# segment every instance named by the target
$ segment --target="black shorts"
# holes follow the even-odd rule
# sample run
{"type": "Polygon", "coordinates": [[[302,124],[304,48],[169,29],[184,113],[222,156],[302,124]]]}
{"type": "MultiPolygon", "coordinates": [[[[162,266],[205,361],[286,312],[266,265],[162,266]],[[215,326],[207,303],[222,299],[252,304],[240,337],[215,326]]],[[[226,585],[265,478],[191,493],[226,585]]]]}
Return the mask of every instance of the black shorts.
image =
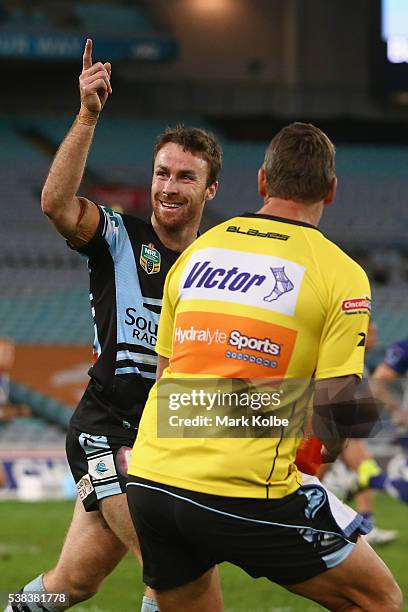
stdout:
{"type": "Polygon", "coordinates": [[[364,519],[332,496],[321,486],[309,485],[284,498],[275,500],[224,497],[194,492],[129,476],[127,488],[129,508],[141,545],[144,581],[149,586],[158,590],[171,589],[196,579],[216,564],[226,561],[238,566],[254,578],[263,577],[282,585],[299,583],[311,578],[342,562],[351,552],[360,533],[366,533],[367,529],[360,527],[364,519]],[[351,517],[345,532],[339,525],[333,514],[333,506],[344,524],[344,514],[351,517]]]}
{"type": "Polygon", "coordinates": [[[103,498],[127,492],[126,491],[127,473],[128,463],[132,445],[129,439],[123,439],[116,437],[105,436],[82,432],[70,426],[66,438],[66,452],[71,471],[77,486],[79,496],[86,511],[93,511],[98,510],[99,501],[103,498]]]}

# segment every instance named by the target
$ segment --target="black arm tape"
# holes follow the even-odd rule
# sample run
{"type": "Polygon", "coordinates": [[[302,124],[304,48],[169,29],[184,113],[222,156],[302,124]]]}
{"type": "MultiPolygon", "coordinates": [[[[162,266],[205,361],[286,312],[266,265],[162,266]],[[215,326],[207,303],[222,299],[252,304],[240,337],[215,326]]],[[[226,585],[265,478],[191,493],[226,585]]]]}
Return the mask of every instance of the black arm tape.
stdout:
{"type": "Polygon", "coordinates": [[[353,400],[328,404],[314,406],[313,419],[313,430],[315,435],[321,439],[367,438],[375,436],[381,430],[381,415],[380,404],[372,398],[358,398],[353,400]]]}

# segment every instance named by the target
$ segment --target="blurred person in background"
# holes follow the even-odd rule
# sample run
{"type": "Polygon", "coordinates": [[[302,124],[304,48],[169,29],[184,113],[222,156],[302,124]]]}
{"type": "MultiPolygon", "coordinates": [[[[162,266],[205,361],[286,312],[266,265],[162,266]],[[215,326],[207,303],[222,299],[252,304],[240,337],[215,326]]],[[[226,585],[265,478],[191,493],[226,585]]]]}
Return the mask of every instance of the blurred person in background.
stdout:
{"type": "Polygon", "coordinates": [[[15,404],[10,401],[10,376],[15,359],[15,344],[11,339],[5,338],[0,338],[0,421],[4,422],[19,417],[30,416],[31,412],[28,406],[24,404],[15,404]]]}
{"type": "MultiPolygon", "coordinates": [[[[0,338],[0,425],[19,417],[27,417],[31,415],[30,408],[24,404],[15,404],[10,401],[10,377],[15,358],[15,345],[14,341],[8,338],[0,338]]],[[[5,470],[0,460],[0,488],[6,486],[7,479],[5,470]]]]}
{"type": "Polygon", "coordinates": [[[391,460],[387,474],[380,470],[378,466],[369,462],[362,462],[358,468],[359,486],[382,491],[399,500],[408,503],[408,412],[397,399],[393,391],[393,383],[404,376],[408,371],[408,337],[392,344],[387,350],[383,360],[376,368],[371,377],[371,384],[374,394],[382,401],[390,415],[392,423],[400,434],[399,440],[402,450],[400,455],[391,460]]]}
{"type": "MultiPolygon", "coordinates": [[[[352,495],[356,488],[356,481],[361,467],[372,470],[377,474],[381,473],[381,469],[373,457],[371,452],[366,442],[362,439],[350,439],[340,457],[347,468],[355,474],[355,477],[351,483],[348,491],[344,489],[344,478],[341,473],[337,475],[336,468],[338,466],[333,467],[327,464],[322,467],[319,472],[319,476],[328,487],[330,489],[333,485],[333,490],[338,494],[337,489],[352,495]],[[336,482],[341,479],[343,482],[336,482]]],[[[375,502],[375,491],[370,488],[365,488],[355,493],[355,501],[357,511],[373,524],[372,530],[365,536],[367,541],[372,545],[380,545],[387,544],[395,540],[398,536],[398,532],[394,530],[388,530],[379,528],[374,522],[375,502]]],[[[371,320],[368,328],[366,342],[366,352],[374,351],[377,341],[377,329],[375,323],[371,320]]],[[[366,368],[365,377],[369,378],[369,372],[366,368]]]]}
{"type": "MultiPolygon", "coordinates": [[[[137,434],[139,421],[150,389],[155,379],[157,356],[154,352],[165,277],[168,271],[184,249],[196,238],[205,202],[215,198],[222,159],[221,148],[213,136],[199,129],[180,126],[168,130],[157,138],[153,159],[153,176],[151,190],[152,217],[148,222],[126,215],[121,215],[77,195],[97,122],[111,91],[111,63],[92,62],[92,41],[88,39],[85,46],[80,84],[81,107],[78,116],[55,156],[42,192],[42,209],[70,246],[86,258],[90,274],[90,296],[95,330],[94,349],[96,360],[90,371],[90,382],[72,418],[67,436],[67,457],[79,492],[73,516],[57,565],[34,579],[23,588],[24,592],[52,593],[67,592],[70,606],[89,598],[97,592],[104,578],[112,572],[129,549],[141,561],[138,541],[130,517],[125,494],[128,456],[137,434]]],[[[158,610],[150,592],[146,591],[141,611],[148,612],[158,610]]],[[[24,610],[55,612],[52,604],[41,605],[27,604],[24,610]]]]}
{"type": "Polygon", "coordinates": [[[408,412],[402,404],[397,400],[392,392],[393,382],[403,378],[408,371],[408,337],[396,342],[387,348],[384,358],[377,366],[372,375],[372,380],[377,382],[373,386],[378,397],[383,400],[386,407],[391,417],[393,424],[402,428],[408,428],[408,412]]]}

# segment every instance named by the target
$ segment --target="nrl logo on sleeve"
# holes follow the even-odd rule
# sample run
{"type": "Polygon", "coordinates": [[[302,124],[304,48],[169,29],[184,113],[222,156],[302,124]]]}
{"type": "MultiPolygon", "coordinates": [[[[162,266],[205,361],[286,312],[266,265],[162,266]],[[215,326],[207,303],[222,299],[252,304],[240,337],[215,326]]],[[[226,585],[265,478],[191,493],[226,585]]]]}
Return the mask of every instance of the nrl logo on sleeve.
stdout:
{"type": "Polygon", "coordinates": [[[159,251],[155,249],[153,244],[150,243],[149,245],[142,245],[140,256],[140,264],[147,274],[154,274],[160,272],[161,262],[161,255],[159,251]]]}
{"type": "Polygon", "coordinates": [[[367,297],[361,297],[359,298],[350,298],[342,301],[341,308],[342,312],[347,315],[354,314],[371,314],[371,300],[367,297]]]}

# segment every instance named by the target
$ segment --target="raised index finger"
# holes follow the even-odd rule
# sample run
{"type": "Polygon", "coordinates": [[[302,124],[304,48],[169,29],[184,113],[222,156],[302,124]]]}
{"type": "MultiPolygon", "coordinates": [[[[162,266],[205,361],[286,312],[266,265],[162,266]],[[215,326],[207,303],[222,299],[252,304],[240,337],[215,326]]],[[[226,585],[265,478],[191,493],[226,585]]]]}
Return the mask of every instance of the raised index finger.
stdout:
{"type": "Polygon", "coordinates": [[[83,70],[85,70],[91,67],[92,65],[92,39],[87,39],[83,55],[83,70]]]}

